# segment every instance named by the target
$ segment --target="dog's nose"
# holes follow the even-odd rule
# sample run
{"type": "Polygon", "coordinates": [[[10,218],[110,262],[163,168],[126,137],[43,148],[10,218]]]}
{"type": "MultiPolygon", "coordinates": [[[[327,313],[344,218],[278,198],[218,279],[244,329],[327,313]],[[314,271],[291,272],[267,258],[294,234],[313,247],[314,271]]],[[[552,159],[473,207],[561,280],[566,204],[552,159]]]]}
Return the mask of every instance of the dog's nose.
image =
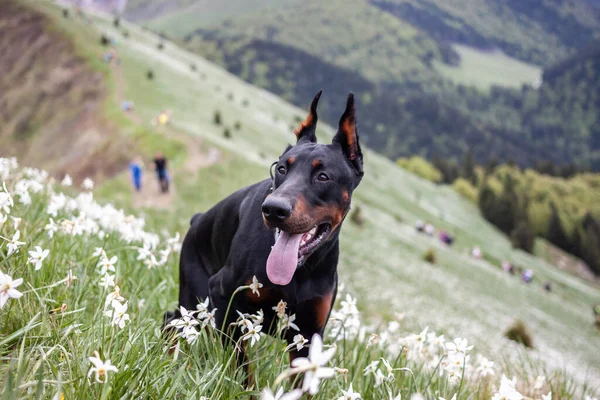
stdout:
{"type": "Polygon", "coordinates": [[[282,198],[278,197],[269,197],[263,202],[262,207],[262,212],[265,218],[270,222],[276,223],[285,221],[291,214],[292,208],[291,204],[286,200],[282,198]]]}

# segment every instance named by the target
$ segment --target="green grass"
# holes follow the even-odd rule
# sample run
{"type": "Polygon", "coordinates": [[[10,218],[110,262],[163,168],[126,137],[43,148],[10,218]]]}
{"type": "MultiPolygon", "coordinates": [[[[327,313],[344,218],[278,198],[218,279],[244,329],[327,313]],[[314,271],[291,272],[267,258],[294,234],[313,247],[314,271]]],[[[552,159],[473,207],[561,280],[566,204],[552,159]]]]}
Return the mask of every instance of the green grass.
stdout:
{"type": "MultiPolygon", "coordinates": [[[[555,268],[544,260],[512,249],[507,239],[481,218],[475,206],[452,190],[415,177],[378,154],[365,151],[365,178],[353,197],[354,204],[359,204],[366,222],[361,228],[347,221],[341,235],[340,279],[356,298],[364,325],[383,326],[394,319],[400,326],[397,337],[420,331],[426,326],[450,337],[468,337],[476,351],[498,362],[500,371],[517,374],[528,392],[538,372],[552,377],[552,390],[566,398],[578,398],[585,381],[596,391],[600,381],[597,352],[600,336],[593,326],[591,305],[600,301],[600,290],[555,268]],[[516,318],[526,322],[537,348],[527,352],[501,335],[516,318]],[[434,239],[416,233],[412,225],[419,218],[456,235],[456,244],[449,249],[434,239]],[[501,271],[498,265],[503,258],[536,271],[534,284],[527,286],[501,271]],[[468,253],[473,245],[480,245],[486,257],[483,261],[472,260],[468,253]],[[431,247],[438,257],[435,266],[423,261],[420,256],[431,247]],[[556,283],[554,292],[544,293],[540,285],[547,279],[556,283]]],[[[248,396],[227,360],[231,353],[215,345],[209,334],[190,350],[184,345],[176,362],[165,352],[159,329],[162,312],[177,306],[177,259],[173,254],[166,265],[149,271],[136,260],[136,251],[111,234],[105,242],[94,236],[80,240],[62,236],[51,242],[39,231],[46,222],[41,200],[29,209],[16,207],[12,214],[24,217],[22,230],[28,244],[18,257],[0,258],[0,269],[31,284],[34,290],[0,311],[2,355],[0,370],[7,398],[33,396],[15,388],[31,384],[35,389],[39,378],[62,382],[67,398],[106,398],[130,397],[165,398],[179,397],[243,398],[248,396]],[[119,284],[130,305],[132,321],[124,330],[111,329],[101,311],[106,293],[97,286],[96,260],[90,258],[93,248],[100,245],[119,258],[118,270],[119,284]],[[108,385],[92,385],[84,378],[94,349],[120,368],[108,385]],[[34,245],[54,246],[49,262],[39,273],[32,271],[23,254],[34,245]],[[62,278],[69,266],[81,278],[73,290],[62,286],[40,289],[62,278]],[[50,317],[46,311],[66,301],[73,315],[50,317]],[[63,339],[61,330],[72,323],[81,323],[81,333],[63,339]],[[27,331],[27,326],[38,312],[40,325],[27,331]],[[135,308],[139,299],[147,300],[143,310],[135,308]]],[[[125,22],[131,38],[118,41],[128,97],[134,101],[138,113],[148,119],[164,107],[173,110],[172,128],[205,138],[205,144],[221,149],[223,162],[176,180],[178,195],[172,211],[144,210],[149,229],[185,232],[190,217],[244,185],[268,177],[268,167],[293,137],[288,127],[295,116],[305,114],[271,94],[255,88],[210,63],[167,42],[164,51],[156,50],[157,37],[125,22]],[[243,128],[228,139],[222,137],[222,126],[214,126],[212,119],[215,109],[221,110],[225,126],[241,120],[243,128]],[[145,79],[145,70],[152,67],[156,77],[152,84],[145,79]],[[190,71],[190,62],[197,64],[197,72],[190,71]],[[226,98],[229,92],[235,93],[233,102],[226,98]]],[[[383,353],[365,349],[363,342],[340,343],[332,364],[349,369],[355,387],[367,398],[381,398],[387,394],[362,375],[363,366],[383,353]]],[[[427,386],[431,373],[423,371],[423,364],[407,360],[395,352],[396,366],[410,367],[415,376],[397,371],[393,391],[404,395],[425,390],[429,397],[451,397],[457,389],[436,378],[427,386]]],[[[273,386],[274,379],[286,366],[281,343],[264,339],[252,360],[258,363],[258,387],[273,386]]],[[[98,15],[92,28],[79,21],[62,22],[75,32],[88,28],[118,36],[110,20],[98,15]]],[[[337,398],[346,384],[340,376],[326,384],[319,398],[337,398]]],[[[124,180],[99,189],[107,201],[125,189],[124,180]]],[[[486,393],[467,381],[459,399],[484,397],[486,393]]],[[[332,136],[332,128],[321,125],[317,134],[323,143],[332,136]]],[[[3,236],[13,233],[9,223],[0,228],[3,236]]],[[[119,196],[119,203],[131,209],[127,196],[119,196]]],[[[48,397],[56,385],[48,383],[48,397]]]]}
{"type": "Polygon", "coordinates": [[[490,52],[480,50],[466,46],[456,44],[452,46],[461,58],[460,65],[456,67],[450,66],[439,62],[435,62],[435,68],[446,77],[451,79],[456,83],[476,87],[487,90],[493,85],[518,88],[525,84],[531,85],[541,76],[542,70],[538,67],[521,61],[511,57],[499,51],[490,52]]]}

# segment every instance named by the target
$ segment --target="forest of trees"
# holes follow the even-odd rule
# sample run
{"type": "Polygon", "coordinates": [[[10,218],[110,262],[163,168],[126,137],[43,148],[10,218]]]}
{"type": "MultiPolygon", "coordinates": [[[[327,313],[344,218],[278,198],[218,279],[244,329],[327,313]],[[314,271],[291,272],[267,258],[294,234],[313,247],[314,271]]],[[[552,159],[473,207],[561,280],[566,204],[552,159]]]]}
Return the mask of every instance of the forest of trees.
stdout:
{"type": "Polygon", "coordinates": [[[471,149],[476,162],[485,163],[491,160],[512,161],[524,168],[549,159],[555,164],[574,164],[578,167],[600,171],[600,52],[600,41],[578,53],[574,58],[577,62],[564,62],[546,71],[541,89],[524,86],[521,90],[493,87],[488,93],[439,78],[422,79],[418,72],[404,76],[401,83],[374,84],[359,73],[338,67],[310,54],[286,45],[255,39],[223,37],[213,31],[199,31],[189,37],[197,51],[223,65],[230,71],[248,81],[265,88],[302,107],[306,106],[318,88],[323,88],[326,95],[320,105],[320,111],[325,121],[334,124],[337,118],[336,110],[350,87],[359,95],[361,132],[366,144],[393,159],[417,154],[430,159],[435,155],[447,159],[459,159],[466,149],[471,149]]]}
{"type": "Polygon", "coordinates": [[[548,162],[538,165],[539,170],[531,169],[523,170],[514,164],[499,164],[493,161],[483,166],[476,166],[470,152],[466,152],[460,162],[448,161],[435,157],[432,163],[418,157],[398,160],[398,164],[425,178],[438,183],[452,184],[455,190],[478,205],[483,216],[508,236],[515,247],[532,253],[536,237],[542,237],[558,247],[584,260],[596,275],[600,275],[600,175],[591,173],[577,171],[574,166],[556,166],[548,162]]]}

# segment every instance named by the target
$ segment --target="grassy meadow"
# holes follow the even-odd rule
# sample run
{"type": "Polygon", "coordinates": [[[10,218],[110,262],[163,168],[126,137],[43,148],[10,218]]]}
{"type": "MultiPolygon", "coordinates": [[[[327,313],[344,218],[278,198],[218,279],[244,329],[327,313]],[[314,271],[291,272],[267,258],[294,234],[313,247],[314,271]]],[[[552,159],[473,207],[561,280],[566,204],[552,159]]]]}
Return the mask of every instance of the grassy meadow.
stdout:
{"type": "MultiPolygon", "coordinates": [[[[170,130],[160,130],[145,122],[136,127],[138,133],[152,138],[150,148],[140,150],[147,156],[170,138],[170,132],[203,138],[202,151],[215,147],[220,153],[220,162],[192,173],[183,169],[187,152],[179,151],[174,167],[176,194],[169,210],[140,209],[131,202],[125,171],[93,190],[100,204],[114,202],[126,212],[102,209],[84,195],[58,209],[54,219],[60,227],[51,239],[44,227],[50,223],[48,209],[60,190],[76,197],[73,187],[48,186],[48,179],[38,172],[24,171],[5,162],[3,179],[15,204],[0,212],[8,218],[0,227],[0,272],[24,281],[17,288],[24,296],[10,299],[0,310],[0,372],[4,398],[85,398],[248,398],[266,388],[277,390],[276,378],[288,368],[284,343],[263,336],[249,352],[256,378],[247,389],[243,383],[243,371],[235,369],[231,350],[218,346],[217,330],[207,325],[193,344],[182,341],[173,354],[159,332],[163,312],[177,307],[177,241],[168,239],[185,233],[191,214],[206,209],[237,188],[268,177],[268,167],[291,140],[294,118],[305,113],[267,92],[251,86],[213,64],[168,42],[158,50],[159,37],[124,21],[117,29],[109,16],[94,15],[92,25],[78,18],[63,19],[59,8],[45,2],[34,4],[76,41],[77,47],[88,49],[82,55],[97,60],[105,49],[98,44],[101,32],[115,39],[120,68],[106,71],[110,86],[120,73],[125,97],[135,103],[135,114],[147,122],[164,108],[173,112],[170,130]],[[93,255],[101,247],[109,260],[116,255],[114,275],[130,320],[115,318],[116,309],[107,297],[116,290],[110,283],[100,287],[103,254],[93,255]],[[95,350],[103,361],[109,358],[119,371],[109,374],[105,385],[87,377],[95,350]],[[38,271],[27,258],[36,245],[51,251],[38,271]],[[19,253],[8,255],[8,239],[12,239],[18,228],[23,243],[19,253]],[[21,191],[27,191],[33,199],[30,205],[19,203],[21,191]],[[79,278],[70,285],[65,284],[70,269],[79,278]],[[222,125],[213,123],[216,110],[222,115],[222,125]],[[231,129],[231,138],[223,137],[225,126],[231,129]],[[18,227],[11,217],[23,218],[18,227]],[[80,223],[81,235],[72,232],[80,223]],[[151,68],[155,79],[145,77],[151,68]],[[126,216],[131,212],[145,219],[126,216]],[[144,250],[147,246],[156,262],[144,250]],[[38,183],[18,184],[24,180],[38,183]]],[[[366,150],[365,177],[353,199],[355,209],[358,205],[366,222],[360,226],[348,220],[342,229],[339,274],[345,288],[323,342],[337,347],[327,367],[338,367],[333,378],[323,380],[315,399],[338,399],[349,384],[366,399],[423,397],[427,398],[488,399],[500,388],[502,375],[518,378],[515,390],[535,400],[552,391],[554,399],[575,399],[600,395],[600,334],[593,325],[592,304],[600,302],[600,289],[560,270],[540,258],[513,249],[507,239],[480,216],[477,207],[447,187],[439,186],[410,174],[383,157],[366,150]],[[525,322],[533,338],[533,350],[505,339],[503,333],[517,318],[525,322]],[[452,248],[415,231],[414,224],[419,218],[457,237],[452,248]],[[500,269],[502,259],[536,272],[533,283],[527,286],[500,269]],[[455,338],[467,338],[473,349],[445,347],[455,338]],[[470,256],[472,246],[480,246],[485,257],[479,261],[470,256]],[[428,249],[435,251],[435,265],[421,259],[428,249]],[[483,355],[494,362],[493,376],[484,368],[483,355]],[[554,283],[554,291],[546,294],[541,286],[548,279],[554,283]],[[547,377],[537,390],[535,383],[538,375],[547,377]],[[457,368],[447,362],[459,360],[457,368]]],[[[322,123],[317,133],[322,143],[332,137],[333,130],[322,123]]],[[[514,384],[505,380],[503,387],[508,393],[514,384]]],[[[280,386],[290,391],[287,379],[280,386]]],[[[341,114],[344,99],[339,99],[341,114]]]]}

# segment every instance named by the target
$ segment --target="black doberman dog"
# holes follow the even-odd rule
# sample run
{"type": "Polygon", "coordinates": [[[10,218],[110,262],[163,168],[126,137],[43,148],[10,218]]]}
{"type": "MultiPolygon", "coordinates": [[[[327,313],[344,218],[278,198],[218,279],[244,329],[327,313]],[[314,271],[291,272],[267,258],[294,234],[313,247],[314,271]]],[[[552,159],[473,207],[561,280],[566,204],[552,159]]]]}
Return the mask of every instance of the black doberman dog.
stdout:
{"type": "MultiPolygon", "coordinates": [[[[316,131],[319,91],[313,100],[308,117],[295,131],[297,142],[295,146],[289,146],[274,165],[272,178],[241,189],[223,200],[205,213],[194,216],[182,247],[180,263],[180,281],[179,304],[187,309],[194,309],[201,299],[209,298],[211,307],[218,309],[215,318],[217,327],[234,322],[237,317],[236,310],[245,313],[254,313],[262,309],[264,313],[264,327],[276,327],[274,307],[281,300],[287,302],[287,313],[296,315],[296,323],[301,332],[287,330],[286,340],[292,344],[294,335],[299,333],[309,340],[316,333],[322,335],[336,296],[339,247],[338,238],[341,224],[350,207],[352,193],[363,177],[363,160],[356,125],[353,93],[349,94],[345,111],[340,119],[338,131],[331,144],[317,144],[316,131]],[[232,301],[229,315],[225,315],[231,297],[236,288],[250,283],[254,275],[264,285],[256,295],[249,290],[237,294],[232,301]]],[[[308,355],[306,348],[291,354],[290,358],[308,355]]],[[[167,314],[167,320],[179,317],[177,312],[167,314]]],[[[240,334],[233,332],[234,341],[240,334]]]]}

